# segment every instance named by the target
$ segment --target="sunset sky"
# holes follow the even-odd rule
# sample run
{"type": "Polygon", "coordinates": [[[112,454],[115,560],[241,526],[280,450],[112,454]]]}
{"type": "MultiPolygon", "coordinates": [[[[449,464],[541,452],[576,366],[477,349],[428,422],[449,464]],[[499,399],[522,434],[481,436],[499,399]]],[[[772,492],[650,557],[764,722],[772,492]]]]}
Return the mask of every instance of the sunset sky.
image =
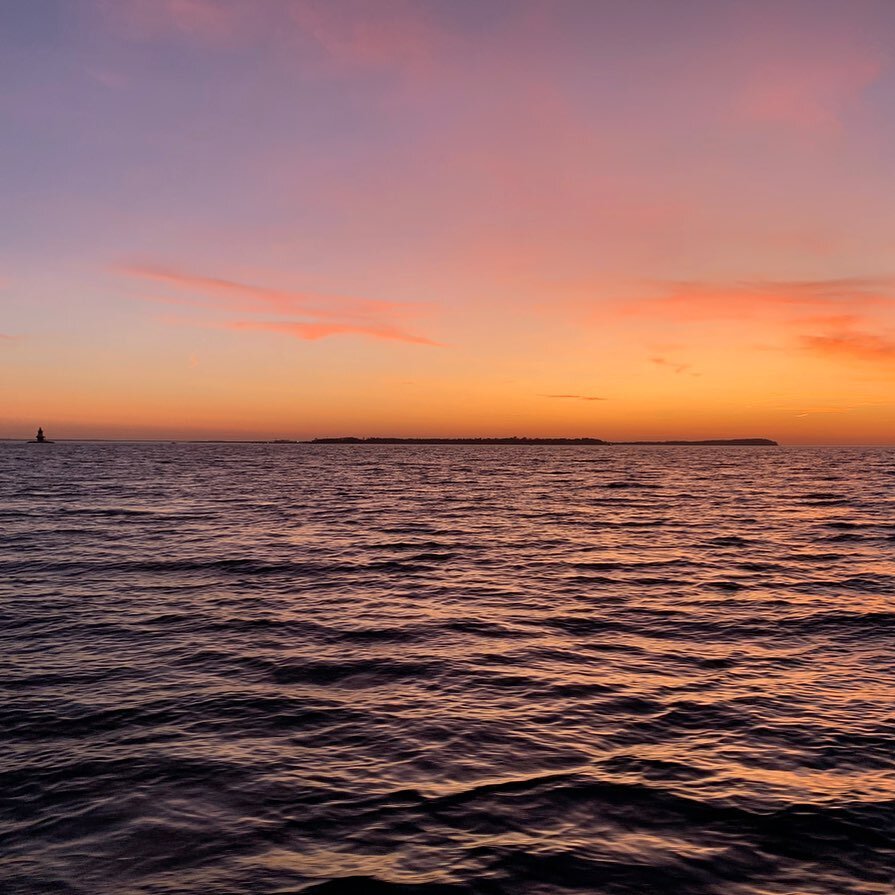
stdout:
{"type": "Polygon", "coordinates": [[[0,437],[28,437],[41,424],[51,437],[311,437],[321,435],[570,435],[613,439],[763,436],[789,443],[895,443],[895,4],[889,0],[241,0],[28,0],[0,5],[0,437]]]}

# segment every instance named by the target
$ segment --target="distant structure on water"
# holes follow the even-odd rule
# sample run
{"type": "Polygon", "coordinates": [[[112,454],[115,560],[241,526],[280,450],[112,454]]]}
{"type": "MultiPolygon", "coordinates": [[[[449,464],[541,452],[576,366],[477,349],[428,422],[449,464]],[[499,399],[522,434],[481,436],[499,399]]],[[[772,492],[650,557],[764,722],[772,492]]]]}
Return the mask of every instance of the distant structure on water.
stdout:
{"type": "Polygon", "coordinates": [[[42,427],[39,427],[37,431],[36,438],[29,443],[49,444],[54,443],[46,438],[42,427]]]}

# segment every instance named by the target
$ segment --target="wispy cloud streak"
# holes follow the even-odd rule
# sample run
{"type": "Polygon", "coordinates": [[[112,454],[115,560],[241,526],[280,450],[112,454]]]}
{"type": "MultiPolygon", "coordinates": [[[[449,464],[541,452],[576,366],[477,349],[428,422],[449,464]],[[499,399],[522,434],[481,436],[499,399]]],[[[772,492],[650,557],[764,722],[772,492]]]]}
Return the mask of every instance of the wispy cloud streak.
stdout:
{"type": "Polygon", "coordinates": [[[419,304],[391,302],[282,290],[216,277],[197,275],[154,265],[128,265],[118,268],[118,272],[134,279],[161,284],[178,293],[185,293],[187,297],[166,295],[142,296],[151,300],[203,309],[228,316],[213,323],[234,330],[259,330],[284,333],[305,340],[315,340],[342,335],[355,335],[375,339],[433,346],[439,344],[428,337],[407,330],[401,323],[404,318],[419,312],[422,308],[419,304]],[[232,315],[280,315],[290,319],[270,320],[232,319],[232,315]]]}
{"type": "Polygon", "coordinates": [[[691,371],[691,364],[676,362],[660,356],[655,356],[650,358],[650,361],[654,364],[658,366],[670,369],[677,374],[682,374],[691,371]]]}
{"type": "Polygon", "coordinates": [[[805,281],[776,281],[746,280],[729,283],[717,283],[705,281],[678,281],[659,284],[659,294],[623,302],[617,308],[622,315],[649,317],[684,323],[707,320],[752,318],[771,315],[791,316],[796,313],[852,314],[856,312],[895,306],[895,279],[866,277],[805,281]]]}
{"type": "Polygon", "coordinates": [[[398,341],[431,346],[439,345],[434,341],[422,336],[418,336],[396,328],[387,326],[378,327],[343,323],[310,323],[290,321],[236,321],[226,324],[227,328],[235,330],[260,330],[283,333],[303,340],[314,341],[337,335],[360,335],[388,341],[398,341]]]}
{"type": "Polygon", "coordinates": [[[801,343],[804,348],[813,353],[828,357],[875,362],[883,361],[888,362],[895,361],[895,339],[867,332],[846,330],[824,335],[806,335],[801,337],[801,343]]]}
{"type": "Polygon", "coordinates": [[[544,394],[539,397],[554,399],[561,399],[585,401],[591,402],[594,401],[604,401],[608,400],[607,398],[598,396],[571,394],[544,394]]]}

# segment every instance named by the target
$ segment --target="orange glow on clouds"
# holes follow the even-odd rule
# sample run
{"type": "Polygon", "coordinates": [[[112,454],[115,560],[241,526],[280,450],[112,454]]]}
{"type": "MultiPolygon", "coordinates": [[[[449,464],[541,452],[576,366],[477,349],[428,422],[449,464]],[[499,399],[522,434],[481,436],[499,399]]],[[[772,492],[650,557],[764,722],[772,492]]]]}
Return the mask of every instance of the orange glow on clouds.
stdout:
{"type": "Polygon", "coordinates": [[[299,320],[255,321],[224,319],[218,325],[237,330],[264,330],[284,333],[302,339],[314,340],[342,334],[351,334],[435,346],[436,342],[426,337],[405,331],[393,322],[418,310],[414,305],[285,291],[250,285],[219,278],[192,275],[152,266],[130,266],[122,269],[123,273],[171,287],[189,294],[188,298],[151,296],[152,300],[221,312],[273,313],[304,318],[299,320]]]}
{"type": "Polygon", "coordinates": [[[308,323],[285,321],[235,321],[226,325],[231,329],[242,330],[263,330],[273,332],[279,332],[302,339],[315,340],[335,335],[345,335],[349,334],[360,335],[386,340],[392,340],[432,346],[438,343],[421,336],[415,336],[395,328],[384,326],[367,326],[339,323],[308,323]]]}

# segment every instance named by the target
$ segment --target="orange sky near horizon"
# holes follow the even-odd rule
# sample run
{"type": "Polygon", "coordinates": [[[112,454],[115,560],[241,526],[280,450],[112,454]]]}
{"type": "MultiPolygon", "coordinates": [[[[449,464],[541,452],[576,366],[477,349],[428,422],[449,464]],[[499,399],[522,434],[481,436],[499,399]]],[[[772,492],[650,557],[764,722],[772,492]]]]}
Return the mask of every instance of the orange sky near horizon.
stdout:
{"type": "Polygon", "coordinates": [[[784,443],[895,443],[895,155],[894,7],[881,1],[750,3],[566,0],[346,0],[338,4],[301,0],[49,0],[0,9],[0,104],[9,134],[0,149],[5,211],[0,227],[0,437],[30,437],[38,425],[60,438],[305,438],[319,436],[590,436],[610,439],[769,437],[784,443]]]}

